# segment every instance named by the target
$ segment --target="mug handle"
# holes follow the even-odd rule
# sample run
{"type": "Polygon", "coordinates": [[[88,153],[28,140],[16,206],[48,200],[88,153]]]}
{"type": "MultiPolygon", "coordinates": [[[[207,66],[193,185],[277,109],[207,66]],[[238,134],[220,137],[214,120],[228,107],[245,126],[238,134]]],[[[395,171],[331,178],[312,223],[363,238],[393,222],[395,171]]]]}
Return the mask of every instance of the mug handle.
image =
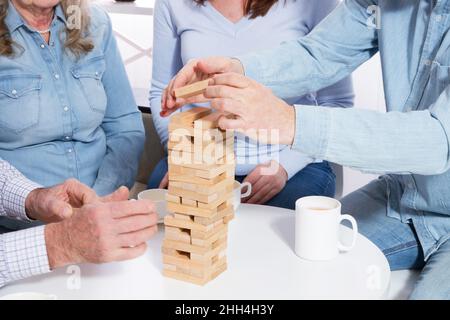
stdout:
{"type": "Polygon", "coordinates": [[[246,198],[250,196],[252,192],[252,187],[251,183],[247,182],[244,182],[241,186],[241,191],[246,187],[247,187],[247,191],[243,194],[241,194],[241,199],[246,198]]]}
{"type": "Polygon", "coordinates": [[[346,220],[350,222],[352,226],[352,232],[353,238],[352,242],[350,246],[346,246],[339,241],[338,244],[338,249],[343,252],[348,252],[352,250],[355,247],[358,234],[358,229],[356,220],[350,215],[346,214],[341,216],[339,223],[340,224],[344,221],[346,220]]]}

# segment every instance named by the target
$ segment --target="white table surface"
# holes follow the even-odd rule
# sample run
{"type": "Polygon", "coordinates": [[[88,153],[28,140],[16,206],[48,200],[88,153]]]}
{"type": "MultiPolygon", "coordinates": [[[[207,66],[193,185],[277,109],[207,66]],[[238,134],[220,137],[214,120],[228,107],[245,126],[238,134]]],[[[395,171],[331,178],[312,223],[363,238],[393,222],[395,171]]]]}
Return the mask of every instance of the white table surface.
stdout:
{"type": "MultiPolygon", "coordinates": [[[[162,266],[160,249],[163,236],[163,229],[149,244],[149,250],[144,256],[132,261],[102,265],[84,265],[80,267],[81,273],[79,286],[73,284],[78,282],[71,273],[72,269],[62,269],[50,274],[18,282],[0,290],[0,296],[22,292],[38,292],[55,295],[60,299],[257,299],[378,299],[386,297],[390,280],[390,272],[387,260],[379,249],[363,236],[359,236],[355,249],[349,253],[341,255],[332,262],[308,262],[297,257],[293,252],[294,229],[294,213],[288,210],[261,206],[242,205],[230,226],[228,256],[228,270],[212,282],[203,287],[164,278],[161,274],[162,266]]],[[[350,230],[343,227],[344,237],[350,236],[350,230]]]]}

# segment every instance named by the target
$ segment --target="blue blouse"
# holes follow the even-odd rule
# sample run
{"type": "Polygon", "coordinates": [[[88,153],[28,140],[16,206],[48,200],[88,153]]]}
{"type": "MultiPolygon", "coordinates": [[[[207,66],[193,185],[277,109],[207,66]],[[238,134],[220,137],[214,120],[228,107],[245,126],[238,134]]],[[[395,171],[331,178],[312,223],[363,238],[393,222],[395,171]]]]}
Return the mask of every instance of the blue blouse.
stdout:
{"type": "Polygon", "coordinates": [[[110,20],[106,13],[94,6],[90,7],[91,21],[90,34],[95,46],[94,50],[78,59],[64,48],[66,18],[59,5],[56,9],[55,17],[51,27],[51,38],[48,45],[40,35],[27,25],[11,3],[5,20],[15,44],[16,55],[12,57],[0,56],[0,157],[12,164],[30,179],[45,186],[53,185],[73,177],[92,187],[101,195],[109,193],[122,185],[132,186],[134,181],[144,142],[144,132],[141,115],[137,107],[112,31],[110,20]]]}

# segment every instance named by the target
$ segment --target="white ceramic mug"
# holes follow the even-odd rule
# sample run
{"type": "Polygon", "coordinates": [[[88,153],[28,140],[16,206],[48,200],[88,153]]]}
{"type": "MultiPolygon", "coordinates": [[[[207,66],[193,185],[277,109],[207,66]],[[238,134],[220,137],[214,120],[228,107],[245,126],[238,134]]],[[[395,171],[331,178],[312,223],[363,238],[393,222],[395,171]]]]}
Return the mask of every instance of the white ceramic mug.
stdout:
{"type": "Polygon", "coordinates": [[[353,249],[356,243],[358,232],[356,220],[351,215],[341,215],[341,203],[335,199],[324,197],[314,196],[299,199],[296,203],[295,232],[295,251],[298,256],[304,259],[314,261],[327,261],[336,258],[340,252],[347,252],[353,249]],[[341,243],[339,236],[340,226],[343,220],[347,220],[351,223],[353,231],[353,238],[351,244],[347,246],[341,243]]]}
{"type": "Polygon", "coordinates": [[[159,218],[159,222],[163,221],[164,217],[168,214],[167,210],[167,206],[166,195],[169,192],[165,189],[149,189],[151,190],[146,190],[139,193],[138,196],[138,200],[150,200],[154,202],[156,210],[158,214],[159,218]]]}
{"type": "Polygon", "coordinates": [[[251,183],[247,182],[241,183],[235,180],[234,185],[234,189],[233,193],[234,197],[233,203],[234,209],[236,212],[241,203],[241,199],[246,198],[250,196],[252,192],[252,187],[251,183]],[[247,188],[246,192],[242,194],[242,191],[246,188],[247,188]]]}

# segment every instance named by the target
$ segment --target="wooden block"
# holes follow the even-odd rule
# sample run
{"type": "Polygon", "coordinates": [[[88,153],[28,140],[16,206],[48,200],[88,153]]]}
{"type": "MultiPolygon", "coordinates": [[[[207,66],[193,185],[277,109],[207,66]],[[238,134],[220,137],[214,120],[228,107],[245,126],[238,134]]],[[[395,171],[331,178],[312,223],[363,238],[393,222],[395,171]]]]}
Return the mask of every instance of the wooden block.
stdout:
{"type": "Polygon", "coordinates": [[[175,219],[177,219],[187,221],[194,222],[194,217],[187,215],[176,213],[173,214],[173,215],[175,219]]]}
{"type": "Polygon", "coordinates": [[[227,264],[220,265],[209,277],[205,278],[200,278],[189,275],[187,275],[177,271],[173,271],[164,269],[163,271],[163,275],[167,277],[186,282],[189,282],[198,285],[202,286],[218,277],[221,273],[225,272],[227,268],[227,264]]]}
{"type": "Polygon", "coordinates": [[[196,223],[193,221],[189,220],[177,219],[172,215],[168,215],[164,218],[164,222],[165,226],[177,227],[179,228],[199,231],[203,232],[207,232],[211,231],[214,227],[214,225],[213,224],[209,225],[204,225],[196,223]]]}
{"type": "Polygon", "coordinates": [[[166,195],[166,201],[175,203],[180,204],[181,202],[181,197],[174,195],[173,195],[168,192],[166,195]]]}
{"type": "Polygon", "coordinates": [[[200,238],[196,238],[191,236],[191,244],[196,246],[207,247],[212,246],[216,241],[225,237],[226,238],[228,233],[228,229],[225,224],[224,226],[215,233],[210,237],[205,239],[200,238]]]}
{"type": "MultiPolygon", "coordinates": [[[[169,181],[169,185],[175,188],[183,189],[184,190],[198,193],[202,195],[208,195],[218,193],[224,194],[225,193],[233,192],[234,182],[234,178],[226,178],[214,185],[204,185],[192,183],[175,181],[169,181]]],[[[210,203],[209,201],[205,203],[210,203]]]]}
{"type": "Polygon", "coordinates": [[[200,255],[204,255],[213,249],[211,244],[211,246],[210,247],[206,247],[196,246],[189,243],[185,243],[177,241],[170,240],[168,239],[164,239],[163,242],[163,247],[165,248],[174,249],[180,251],[198,254],[200,255]]]}
{"type": "Polygon", "coordinates": [[[234,220],[235,216],[235,214],[233,213],[228,215],[227,215],[223,218],[223,222],[227,224],[231,221],[234,220]]]}
{"type": "Polygon", "coordinates": [[[166,226],[165,229],[165,239],[176,241],[179,241],[185,243],[190,244],[192,243],[191,238],[191,231],[188,229],[183,229],[174,227],[166,226]]]}
{"type": "Polygon", "coordinates": [[[221,239],[214,244],[213,243],[213,248],[208,251],[208,252],[204,254],[194,253],[190,253],[190,260],[195,261],[208,263],[209,262],[220,253],[226,250],[227,248],[227,239],[221,239]]]}
{"type": "Polygon", "coordinates": [[[204,260],[206,261],[195,261],[188,259],[186,259],[171,255],[164,255],[163,253],[163,261],[164,265],[178,266],[186,268],[210,268],[214,263],[215,262],[224,257],[227,257],[224,255],[218,255],[210,260],[211,261],[204,260]]]}
{"type": "MultiPolygon", "coordinates": [[[[184,253],[189,254],[191,260],[196,260],[203,261],[208,260],[212,258],[225,249],[227,244],[227,232],[214,237],[213,241],[211,242],[204,240],[204,245],[195,245],[179,241],[164,239],[163,243],[162,248],[167,249],[173,249],[184,253]]],[[[197,239],[197,241],[202,241],[201,239],[197,239]]]]}
{"type": "Polygon", "coordinates": [[[202,130],[218,128],[218,124],[219,120],[223,115],[217,112],[213,112],[206,116],[198,119],[199,120],[194,121],[194,129],[197,129],[202,130]]]}
{"type": "Polygon", "coordinates": [[[210,80],[208,79],[206,80],[197,82],[180,88],[174,90],[174,94],[176,98],[182,98],[184,99],[198,95],[204,92],[208,86],[210,80]]]}
{"type": "Polygon", "coordinates": [[[234,148],[232,145],[228,145],[221,147],[216,148],[214,143],[213,146],[210,150],[206,150],[198,152],[185,146],[177,147],[168,150],[168,159],[170,164],[186,167],[193,167],[193,165],[201,168],[205,165],[212,167],[229,163],[235,159],[234,148]]]}
{"type": "Polygon", "coordinates": [[[203,203],[202,206],[204,207],[200,207],[201,202],[198,202],[198,207],[194,207],[181,204],[178,204],[170,202],[167,203],[167,211],[191,216],[198,217],[210,218],[215,216],[221,211],[226,209],[232,205],[232,198],[233,196],[231,192],[230,194],[226,194],[221,197],[215,202],[208,204],[203,203]]]}
{"type": "Polygon", "coordinates": [[[190,137],[194,137],[194,128],[192,127],[188,127],[185,125],[175,122],[170,121],[169,126],[168,125],[169,136],[170,136],[172,140],[176,137],[181,138],[190,137]]]}
{"type": "Polygon", "coordinates": [[[210,203],[206,203],[198,202],[198,208],[201,209],[215,209],[217,208],[218,210],[225,209],[229,200],[233,200],[233,192],[232,188],[227,190],[226,189],[227,193],[222,193],[222,196],[215,201],[210,203]]]}
{"type": "Polygon", "coordinates": [[[213,156],[216,158],[221,158],[226,155],[227,152],[232,152],[234,149],[234,138],[224,140],[216,141],[215,140],[209,141],[196,141],[194,142],[192,137],[180,136],[174,136],[178,138],[169,139],[168,144],[168,151],[181,151],[191,153],[199,153],[206,157],[213,156]]]}
{"type": "Polygon", "coordinates": [[[192,138],[190,137],[182,136],[184,137],[179,137],[179,139],[170,139],[168,142],[168,150],[181,150],[183,151],[192,153],[194,149],[194,145],[192,141],[191,142],[192,138]]]}
{"type": "Polygon", "coordinates": [[[169,256],[182,260],[186,261],[190,261],[190,253],[184,252],[169,248],[165,248],[163,246],[161,251],[164,257],[165,256],[169,256]]]}
{"type": "Polygon", "coordinates": [[[234,160],[225,160],[230,162],[217,165],[212,165],[184,164],[180,165],[172,162],[171,158],[169,156],[168,160],[169,168],[169,175],[173,172],[179,174],[197,177],[207,179],[213,179],[217,177],[226,172],[230,172],[235,169],[235,164],[234,160]]]}
{"type": "Polygon", "coordinates": [[[169,193],[175,195],[179,196],[183,198],[199,201],[203,202],[204,203],[210,203],[218,199],[220,195],[218,193],[214,194],[202,194],[195,192],[176,187],[173,186],[174,183],[169,184],[169,193]]]}
{"type": "Polygon", "coordinates": [[[171,116],[170,121],[171,122],[187,126],[192,126],[193,122],[197,120],[207,116],[213,112],[210,108],[200,107],[196,107],[183,112],[176,113],[171,116]]]}
{"type": "Polygon", "coordinates": [[[170,122],[168,127],[169,135],[169,140],[173,140],[178,141],[177,139],[185,138],[189,137],[194,138],[205,143],[213,141],[222,141],[228,139],[234,138],[234,131],[232,130],[223,131],[217,128],[204,130],[200,132],[192,127],[189,127],[176,122],[170,122]]]}
{"type": "Polygon", "coordinates": [[[228,230],[228,226],[221,221],[221,223],[219,224],[215,224],[214,228],[209,231],[206,232],[194,230],[191,230],[191,236],[192,238],[201,239],[205,240],[211,237],[216,233],[225,228],[228,230]]]}
{"type": "Polygon", "coordinates": [[[180,273],[192,276],[199,278],[204,278],[209,279],[213,273],[217,270],[219,266],[226,264],[226,257],[219,258],[217,257],[218,258],[213,260],[210,266],[203,266],[197,267],[189,265],[190,266],[182,265],[175,265],[176,267],[176,271],[180,273]]]}
{"type": "Polygon", "coordinates": [[[217,213],[219,209],[215,208],[214,209],[206,208],[196,208],[174,203],[168,202],[167,205],[167,210],[171,212],[181,213],[187,215],[205,217],[210,217],[217,213]]]}
{"type": "Polygon", "coordinates": [[[232,205],[228,205],[228,206],[224,208],[219,210],[217,214],[207,218],[201,217],[194,217],[194,222],[199,224],[206,225],[216,224],[218,221],[221,225],[222,224],[224,219],[226,216],[234,214],[234,209],[232,205]]]}
{"type": "Polygon", "coordinates": [[[229,177],[229,174],[233,171],[233,178],[234,176],[234,170],[228,170],[227,171],[220,175],[216,177],[211,179],[207,179],[199,177],[192,176],[176,173],[170,172],[169,177],[169,181],[172,182],[181,182],[192,183],[197,185],[210,186],[214,185],[220,182],[229,177]]]}
{"type": "Polygon", "coordinates": [[[192,207],[198,207],[198,201],[189,199],[187,198],[182,198],[181,203],[183,205],[184,205],[192,207]]]}

